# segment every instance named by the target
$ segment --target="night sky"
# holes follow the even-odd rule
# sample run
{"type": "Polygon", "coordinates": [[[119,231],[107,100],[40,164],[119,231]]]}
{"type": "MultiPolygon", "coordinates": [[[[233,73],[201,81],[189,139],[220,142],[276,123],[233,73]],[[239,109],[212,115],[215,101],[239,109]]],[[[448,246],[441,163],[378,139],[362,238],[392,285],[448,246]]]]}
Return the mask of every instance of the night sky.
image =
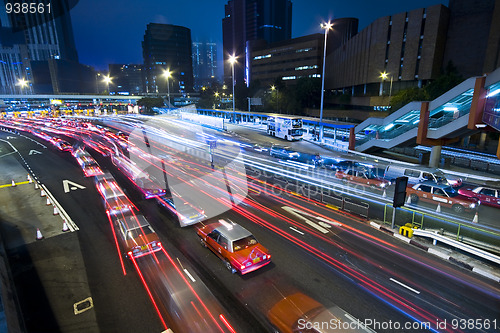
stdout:
{"type": "MultiPolygon", "coordinates": [[[[218,43],[219,59],[222,59],[222,21],[226,0],[114,0],[81,0],[71,11],[71,15],[79,58],[81,63],[93,66],[101,70],[106,70],[109,63],[143,63],[141,42],[148,23],[164,23],[184,26],[191,29],[193,41],[213,40],[218,43]]],[[[441,3],[447,5],[449,0],[347,0],[293,0],[292,37],[297,37],[322,31],[318,24],[324,20],[346,17],[357,17],[359,21],[359,30],[361,30],[377,18],[441,3]]]]}

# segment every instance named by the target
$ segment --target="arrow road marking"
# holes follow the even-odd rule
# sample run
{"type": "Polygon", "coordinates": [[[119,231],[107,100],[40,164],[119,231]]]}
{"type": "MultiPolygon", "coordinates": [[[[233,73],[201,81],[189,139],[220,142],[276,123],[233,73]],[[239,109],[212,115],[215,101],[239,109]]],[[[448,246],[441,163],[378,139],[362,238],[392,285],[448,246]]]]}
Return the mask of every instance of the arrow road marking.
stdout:
{"type": "Polygon", "coordinates": [[[68,180],[63,180],[63,184],[64,192],[67,193],[68,193],[73,190],[73,191],[79,189],[85,189],[86,187],[84,186],[68,180]],[[70,186],[71,184],[71,188],[70,186]]]}
{"type": "Polygon", "coordinates": [[[36,150],[30,150],[29,155],[42,154],[42,153],[36,150]]]}
{"type": "Polygon", "coordinates": [[[321,217],[315,216],[306,212],[292,208],[293,207],[283,206],[282,209],[292,214],[305,221],[307,224],[321,232],[325,234],[329,232],[330,231],[308,219],[304,216],[304,215],[312,217],[316,219],[321,219],[321,217]]]}

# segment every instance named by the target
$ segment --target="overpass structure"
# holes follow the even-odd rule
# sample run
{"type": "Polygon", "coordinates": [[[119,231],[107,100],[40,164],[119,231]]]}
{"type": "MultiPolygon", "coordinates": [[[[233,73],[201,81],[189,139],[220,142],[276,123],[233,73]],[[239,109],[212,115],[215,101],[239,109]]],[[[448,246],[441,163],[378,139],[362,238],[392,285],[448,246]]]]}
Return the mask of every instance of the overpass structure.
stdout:
{"type": "MultiPolygon", "coordinates": [[[[349,148],[361,152],[366,152],[403,146],[421,145],[432,147],[431,158],[431,165],[436,166],[440,157],[441,146],[457,141],[462,137],[481,131],[486,138],[486,131],[499,130],[500,116],[500,68],[485,76],[469,78],[457,86],[432,101],[412,102],[406,105],[385,118],[370,118],[355,127],[351,132],[352,141],[349,148]]],[[[496,154],[500,158],[500,145],[496,154]]]]}

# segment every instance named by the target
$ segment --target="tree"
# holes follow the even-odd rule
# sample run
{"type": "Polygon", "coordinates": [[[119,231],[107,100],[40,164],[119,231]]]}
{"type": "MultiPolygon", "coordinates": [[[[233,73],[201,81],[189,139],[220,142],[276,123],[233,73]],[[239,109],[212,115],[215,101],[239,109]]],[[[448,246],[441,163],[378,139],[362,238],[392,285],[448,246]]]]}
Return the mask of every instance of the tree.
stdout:
{"type": "Polygon", "coordinates": [[[465,79],[458,73],[457,69],[450,61],[446,67],[445,71],[433,81],[422,88],[411,88],[402,90],[395,94],[391,99],[391,110],[395,111],[412,101],[422,101],[433,100],[440,96],[459,84],[465,79]]]}
{"type": "Polygon", "coordinates": [[[153,110],[151,109],[154,107],[162,107],[164,106],[164,102],[163,98],[159,97],[144,97],[137,101],[138,106],[143,106],[145,109],[144,113],[147,114],[154,114],[153,110]]]}
{"type": "Polygon", "coordinates": [[[405,105],[413,101],[424,101],[429,100],[429,94],[425,89],[419,88],[413,87],[415,88],[410,88],[401,90],[393,96],[392,96],[390,104],[391,104],[391,111],[395,111],[399,109],[405,105]]]}

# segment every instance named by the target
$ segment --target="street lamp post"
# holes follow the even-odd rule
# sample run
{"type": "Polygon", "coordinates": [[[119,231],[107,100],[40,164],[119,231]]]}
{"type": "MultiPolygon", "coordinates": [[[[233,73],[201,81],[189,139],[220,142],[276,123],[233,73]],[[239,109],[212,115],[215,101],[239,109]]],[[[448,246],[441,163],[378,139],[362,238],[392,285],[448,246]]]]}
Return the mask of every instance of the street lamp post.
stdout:
{"type": "Polygon", "coordinates": [[[236,122],[235,113],[235,95],[234,91],[235,87],[234,76],[234,65],[236,61],[236,58],[234,54],[229,57],[229,62],[231,63],[232,71],[232,89],[233,93],[232,93],[233,111],[233,122],[236,122]]]}
{"type": "Polygon", "coordinates": [[[325,73],[326,59],[327,37],[328,32],[332,27],[331,21],[326,23],[322,23],[321,26],[322,29],[325,29],[323,57],[322,79],[321,94],[320,111],[320,115],[319,142],[322,143],[323,141],[323,130],[324,132],[322,121],[323,116],[324,98],[324,89],[325,73]]]}
{"type": "Polygon", "coordinates": [[[110,85],[110,84],[112,80],[110,76],[108,75],[104,76],[103,75],[103,79],[107,86],[107,92],[109,96],[110,93],[109,89],[110,85]]]}
{"type": "Polygon", "coordinates": [[[171,106],[170,94],[169,85],[169,79],[171,76],[171,71],[168,69],[164,71],[163,75],[166,77],[167,81],[167,92],[168,96],[169,110],[171,106]]]}
{"type": "Polygon", "coordinates": [[[279,113],[280,113],[279,108],[279,92],[277,87],[273,85],[272,84],[271,89],[272,91],[276,91],[276,101],[277,105],[276,108],[279,113]]]}
{"type": "MultiPolygon", "coordinates": [[[[380,76],[382,79],[380,90],[380,95],[382,95],[383,91],[383,82],[387,79],[389,74],[384,71],[380,76]]],[[[391,74],[390,79],[390,90],[389,95],[388,106],[390,106],[390,102],[392,94],[393,77],[391,74]]]]}

